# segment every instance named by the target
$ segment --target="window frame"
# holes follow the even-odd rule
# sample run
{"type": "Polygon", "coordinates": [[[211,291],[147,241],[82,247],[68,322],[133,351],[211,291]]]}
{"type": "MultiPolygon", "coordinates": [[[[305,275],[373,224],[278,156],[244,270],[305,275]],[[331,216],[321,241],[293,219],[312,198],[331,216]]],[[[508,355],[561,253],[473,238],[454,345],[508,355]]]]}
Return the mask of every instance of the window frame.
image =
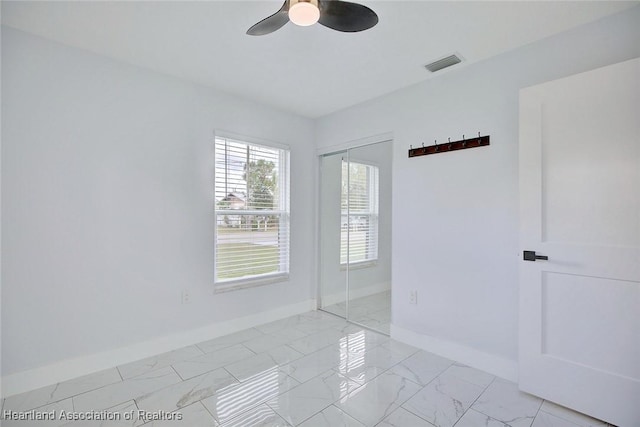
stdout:
{"type": "Polygon", "coordinates": [[[213,275],[214,293],[220,293],[285,281],[289,280],[291,244],[290,195],[291,191],[290,168],[291,151],[289,146],[271,141],[224,131],[216,130],[214,134],[213,147],[213,221],[214,225],[213,248],[213,275]],[[279,216],[279,222],[278,245],[280,258],[278,271],[227,279],[218,279],[218,230],[219,216],[232,211],[219,208],[216,198],[216,181],[217,177],[216,152],[216,147],[220,139],[262,148],[279,151],[279,161],[278,188],[284,188],[284,191],[279,191],[279,209],[268,210],[264,209],[233,209],[233,215],[248,215],[265,214],[279,216]],[[284,251],[279,248],[283,244],[288,245],[284,251]]]}
{"type": "MultiPolygon", "coordinates": [[[[340,238],[342,242],[343,225],[343,217],[347,216],[347,249],[351,239],[351,231],[350,216],[367,216],[369,219],[369,224],[374,223],[375,231],[375,239],[369,239],[366,250],[368,256],[363,260],[351,261],[348,249],[346,259],[343,263],[342,243],[340,243],[340,265],[341,271],[348,268],[355,269],[364,268],[377,265],[379,258],[379,216],[380,209],[379,205],[380,195],[380,169],[379,165],[373,162],[359,159],[353,159],[348,156],[347,160],[343,159],[343,165],[347,163],[347,189],[350,185],[350,174],[348,168],[350,164],[357,164],[367,167],[368,202],[369,208],[366,213],[359,212],[356,214],[352,214],[349,203],[346,213],[343,212],[341,201],[340,216],[340,238]],[[371,175],[375,175],[375,179],[371,179],[371,175]],[[370,250],[374,256],[369,256],[370,250]]],[[[341,176],[341,183],[342,185],[344,176],[341,176]]],[[[367,230],[370,231],[372,227],[370,225],[367,230]]],[[[349,195],[347,195],[347,200],[349,199],[349,195]]]]}

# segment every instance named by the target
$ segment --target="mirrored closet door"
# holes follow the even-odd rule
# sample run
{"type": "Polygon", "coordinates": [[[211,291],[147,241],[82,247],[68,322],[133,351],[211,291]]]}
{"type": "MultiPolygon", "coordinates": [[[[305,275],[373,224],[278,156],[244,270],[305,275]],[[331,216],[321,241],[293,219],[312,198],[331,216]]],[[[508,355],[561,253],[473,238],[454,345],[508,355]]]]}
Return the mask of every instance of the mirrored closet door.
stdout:
{"type": "Polygon", "coordinates": [[[392,142],[386,141],[321,156],[320,210],[320,308],[366,327],[388,334],[391,317],[391,186],[392,142]]]}
{"type": "Polygon", "coordinates": [[[320,186],[319,209],[320,232],[319,271],[320,276],[319,295],[320,308],[343,318],[347,317],[346,305],[347,269],[343,267],[340,260],[341,248],[341,186],[342,163],[347,159],[348,153],[344,151],[322,156],[320,160],[320,186]]]}

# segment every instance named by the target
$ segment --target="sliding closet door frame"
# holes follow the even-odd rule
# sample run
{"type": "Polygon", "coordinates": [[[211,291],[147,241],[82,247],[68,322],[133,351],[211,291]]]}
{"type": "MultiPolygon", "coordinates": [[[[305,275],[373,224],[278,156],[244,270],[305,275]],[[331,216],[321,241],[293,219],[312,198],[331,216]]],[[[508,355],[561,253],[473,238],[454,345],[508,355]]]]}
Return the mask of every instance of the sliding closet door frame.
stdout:
{"type": "MultiPolygon", "coordinates": [[[[346,142],[340,144],[318,149],[316,155],[317,155],[316,184],[316,231],[317,252],[316,261],[316,308],[322,310],[322,228],[321,203],[320,198],[323,173],[322,168],[322,161],[325,156],[341,154],[346,154],[348,163],[349,161],[350,150],[387,142],[393,144],[393,133],[383,133],[385,134],[376,135],[346,142]]],[[[350,322],[366,327],[350,320],[349,315],[349,263],[347,259],[346,276],[345,299],[345,319],[350,322]]]]}

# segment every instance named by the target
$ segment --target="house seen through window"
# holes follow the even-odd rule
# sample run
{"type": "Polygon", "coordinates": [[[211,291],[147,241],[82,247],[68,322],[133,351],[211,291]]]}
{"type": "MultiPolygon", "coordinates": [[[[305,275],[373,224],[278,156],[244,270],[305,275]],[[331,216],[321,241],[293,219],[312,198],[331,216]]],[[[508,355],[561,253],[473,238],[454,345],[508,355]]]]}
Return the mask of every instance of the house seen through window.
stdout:
{"type": "Polygon", "coordinates": [[[341,220],[341,251],[340,256],[341,264],[353,264],[371,262],[378,259],[378,218],[379,198],[378,167],[362,163],[343,161],[342,166],[341,220]]]}
{"type": "Polygon", "coordinates": [[[215,141],[215,220],[216,226],[215,249],[215,281],[217,290],[226,290],[248,282],[273,279],[287,275],[289,270],[289,154],[288,150],[217,137],[215,141]]]}

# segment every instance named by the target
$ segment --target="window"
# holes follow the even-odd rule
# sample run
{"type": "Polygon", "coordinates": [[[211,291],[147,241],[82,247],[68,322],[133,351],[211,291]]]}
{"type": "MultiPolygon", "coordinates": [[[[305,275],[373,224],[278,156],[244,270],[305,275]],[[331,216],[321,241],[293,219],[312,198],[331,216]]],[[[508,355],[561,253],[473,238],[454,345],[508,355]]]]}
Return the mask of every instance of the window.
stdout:
{"type": "Polygon", "coordinates": [[[379,197],[378,176],[379,167],[361,163],[342,161],[341,230],[341,264],[352,264],[371,262],[377,260],[378,256],[378,201],[379,197]]]}
{"type": "Polygon", "coordinates": [[[289,270],[289,150],[224,138],[217,137],[215,143],[215,286],[217,291],[223,291],[251,284],[257,284],[287,277],[289,270]]]}

